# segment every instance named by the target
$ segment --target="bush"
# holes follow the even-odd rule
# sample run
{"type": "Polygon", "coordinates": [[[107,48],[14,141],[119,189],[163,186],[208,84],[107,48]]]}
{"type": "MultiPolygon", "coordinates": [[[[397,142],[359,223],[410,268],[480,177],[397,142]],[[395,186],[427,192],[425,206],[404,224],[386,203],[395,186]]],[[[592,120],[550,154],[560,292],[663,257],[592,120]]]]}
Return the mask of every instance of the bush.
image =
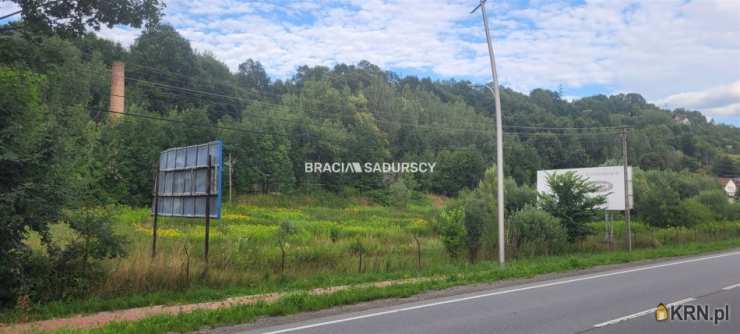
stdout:
{"type": "Polygon", "coordinates": [[[409,224],[405,227],[406,231],[410,234],[414,241],[416,245],[417,255],[417,267],[421,269],[422,263],[422,247],[421,238],[428,235],[431,231],[431,230],[427,221],[420,219],[418,219],[413,222],[409,224]]]}
{"type": "Polygon", "coordinates": [[[733,204],[730,203],[728,197],[724,191],[719,189],[712,191],[701,191],[695,198],[697,201],[709,209],[717,220],[730,220],[735,219],[733,209],[733,204]]]}
{"type": "Polygon", "coordinates": [[[678,192],[674,191],[666,180],[657,179],[644,184],[638,181],[635,185],[635,208],[639,218],[649,225],[656,227],[664,227],[679,226],[681,200],[678,192]]]}
{"type": "Polygon", "coordinates": [[[411,198],[412,193],[402,181],[398,181],[390,185],[389,190],[390,204],[397,207],[401,208],[405,208],[408,204],[411,198]]]}
{"type": "Polygon", "coordinates": [[[512,215],[510,219],[510,226],[512,247],[516,253],[528,253],[528,255],[548,255],[557,253],[563,249],[567,241],[567,235],[565,230],[561,225],[558,219],[543,210],[528,206],[512,215]]]}
{"type": "Polygon", "coordinates": [[[363,272],[363,256],[367,251],[367,249],[361,238],[355,238],[349,245],[348,249],[351,255],[358,257],[358,272],[363,272]]]}
{"type": "Polygon", "coordinates": [[[446,251],[450,257],[457,258],[462,252],[465,242],[465,228],[463,224],[464,213],[461,207],[450,207],[441,211],[436,220],[436,227],[437,231],[440,236],[446,251]]]}
{"type": "Polygon", "coordinates": [[[691,199],[682,200],[679,212],[680,216],[679,225],[681,226],[692,227],[702,223],[712,222],[714,220],[712,211],[708,208],[700,203],[698,200],[691,198],[691,199]]]}
{"type": "MultiPolygon", "coordinates": [[[[504,187],[506,196],[505,207],[507,214],[510,214],[520,210],[528,205],[535,205],[537,201],[537,191],[526,185],[518,185],[513,178],[506,178],[504,181],[504,187]]],[[[492,212],[496,211],[497,193],[497,185],[496,166],[493,165],[486,170],[483,178],[475,189],[475,193],[486,200],[490,207],[492,212]]]]}
{"type": "Polygon", "coordinates": [[[474,263],[477,259],[484,235],[490,236],[497,232],[495,229],[491,229],[487,226],[492,220],[489,210],[488,204],[483,198],[472,196],[465,203],[463,220],[465,231],[465,236],[464,238],[470,262],[474,263]]]}
{"type": "Polygon", "coordinates": [[[470,189],[476,186],[481,179],[485,171],[485,163],[479,152],[471,150],[458,150],[454,151],[442,151],[437,158],[438,164],[435,170],[431,175],[431,191],[449,196],[453,196],[462,190],[466,188],[470,189]]]}
{"type": "MultiPolygon", "coordinates": [[[[685,172],[657,171],[644,171],[636,170],[634,185],[636,215],[648,224],[655,227],[686,226],[687,222],[683,216],[684,210],[682,201],[700,194],[706,191],[712,191],[717,189],[716,182],[707,177],[685,172]]],[[[715,195],[704,194],[702,201],[716,202],[715,195]]]]}
{"type": "Polygon", "coordinates": [[[48,247],[48,256],[30,255],[27,267],[28,277],[33,279],[26,282],[27,293],[39,301],[47,301],[87,295],[89,291],[102,281],[107,275],[102,264],[102,260],[125,256],[125,248],[126,240],[113,232],[110,212],[104,209],[83,209],[65,213],[65,221],[75,233],[73,239],[63,247],[51,244],[48,247]]]}
{"type": "Polygon", "coordinates": [[[364,193],[369,199],[375,203],[385,206],[391,205],[391,195],[388,189],[383,188],[381,189],[377,189],[365,191],[364,193]]]}
{"type": "Polygon", "coordinates": [[[287,253],[287,249],[289,241],[298,233],[296,226],[292,222],[288,221],[284,221],[278,226],[277,237],[277,242],[280,249],[281,255],[280,270],[281,276],[284,272],[285,266],[287,253]]]}

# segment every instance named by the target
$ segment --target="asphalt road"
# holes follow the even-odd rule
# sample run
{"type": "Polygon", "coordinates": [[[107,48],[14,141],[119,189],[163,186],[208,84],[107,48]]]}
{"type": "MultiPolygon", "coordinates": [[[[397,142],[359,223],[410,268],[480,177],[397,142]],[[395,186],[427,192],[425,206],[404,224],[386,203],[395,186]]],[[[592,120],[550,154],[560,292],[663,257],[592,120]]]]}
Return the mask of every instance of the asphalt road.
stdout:
{"type": "Polygon", "coordinates": [[[326,317],[272,327],[252,329],[241,333],[408,333],[578,333],[740,333],[740,251],[730,252],[655,263],[583,275],[538,282],[473,293],[326,317]],[[659,322],[655,320],[654,308],[661,302],[666,304],[675,303],[681,307],[688,305],[707,305],[712,315],[715,308],[729,308],[729,319],[715,324],[711,321],[671,319],[659,322]]]}

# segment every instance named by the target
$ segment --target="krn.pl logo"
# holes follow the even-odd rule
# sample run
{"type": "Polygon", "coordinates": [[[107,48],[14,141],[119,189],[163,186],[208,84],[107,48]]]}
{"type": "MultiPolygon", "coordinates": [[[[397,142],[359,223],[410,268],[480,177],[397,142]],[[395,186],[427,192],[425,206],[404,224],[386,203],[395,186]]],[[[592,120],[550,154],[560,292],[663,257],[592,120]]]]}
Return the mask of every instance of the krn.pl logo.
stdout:
{"type": "Polygon", "coordinates": [[[668,310],[665,304],[661,303],[656,307],[655,314],[656,321],[664,321],[668,319],[668,310]]]}

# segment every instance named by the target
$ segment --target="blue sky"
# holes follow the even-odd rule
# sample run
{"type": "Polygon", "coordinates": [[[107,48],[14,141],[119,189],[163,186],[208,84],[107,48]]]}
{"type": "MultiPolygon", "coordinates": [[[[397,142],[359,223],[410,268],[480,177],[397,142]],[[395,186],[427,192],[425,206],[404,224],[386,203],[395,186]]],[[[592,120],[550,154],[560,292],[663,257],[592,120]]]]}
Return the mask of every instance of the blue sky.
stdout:
{"type": "MultiPolygon", "coordinates": [[[[740,0],[591,0],[579,1],[539,0],[489,0],[488,7],[494,33],[498,68],[503,84],[523,92],[539,87],[557,90],[561,87],[565,97],[574,98],[590,95],[636,92],[662,107],[699,110],[717,121],[740,126],[740,0]]],[[[474,0],[392,0],[306,1],[168,0],[164,21],[173,25],[201,52],[208,52],[224,62],[233,70],[247,58],[259,59],[273,78],[291,77],[298,65],[333,65],[339,62],[350,63],[367,60],[391,71],[443,79],[449,78],[466,79],[480,83],[490,81],[487,51],[479,13],[468,13],[478,3],[474,0]]],[[[101,30],[101,36],[130,45],[139,31],[117,27],[101,30]]],[[[0,1],[0,13],[11,11],[13,4],[0,1]]]]}

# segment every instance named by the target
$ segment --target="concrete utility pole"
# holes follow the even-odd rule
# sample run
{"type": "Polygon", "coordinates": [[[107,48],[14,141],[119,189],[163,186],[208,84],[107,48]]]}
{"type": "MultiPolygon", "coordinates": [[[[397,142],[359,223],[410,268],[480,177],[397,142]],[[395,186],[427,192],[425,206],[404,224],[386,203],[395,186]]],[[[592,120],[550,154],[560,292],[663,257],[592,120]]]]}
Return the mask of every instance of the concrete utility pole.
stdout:
{"type": "Polygon", "coordinates": [[[624,209],[625,225],[625,235],[627,243],[627,248],[630,253],[632,249],[631,220],[630,213],[631,206],[630,203],[630,196],[628,166],[628,146],[627,137],[628,131],[626,127],[622,131],[623,157],[624,175],[625,211],[624,209]]]}
{"type": "Polygon", "coordinates": [[[493,80],[492,84],[495,103],[496,119],[496,129],[497,167],[497,204],[498,236],[498,242],[499,262],[502,267],[505,263],[504,222],[504,176],[503,171],[504,167],[503,154],[503,139],[502,118],[499,87],[491,35],[490,35],[487,15],[486,10],[486,0],[480,0],[479,5],[470,13],[472,14],[479,8],[481,9],[487,43],[488,47],[492,76],[493,80]]]}

